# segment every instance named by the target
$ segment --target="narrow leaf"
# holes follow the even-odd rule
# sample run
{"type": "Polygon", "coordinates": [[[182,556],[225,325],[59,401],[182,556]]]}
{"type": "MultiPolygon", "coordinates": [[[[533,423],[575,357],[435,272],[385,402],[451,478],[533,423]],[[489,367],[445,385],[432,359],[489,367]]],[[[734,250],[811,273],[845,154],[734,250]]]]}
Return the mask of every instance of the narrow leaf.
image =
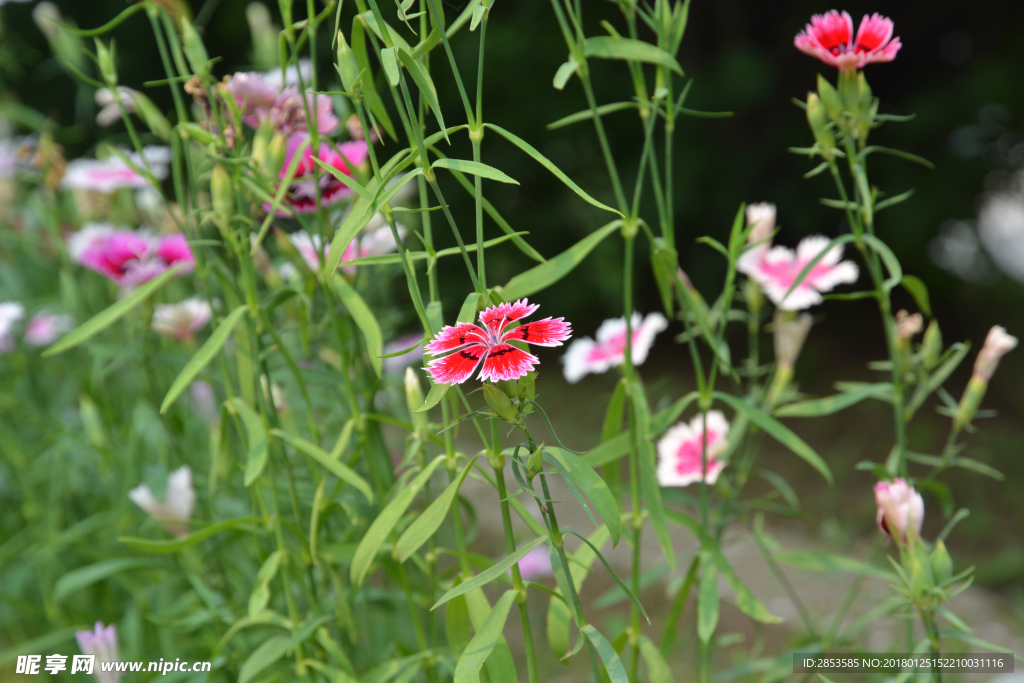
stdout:
{"type": "MultiPolygon", "coordinates": [[[[119,542],[133,549],[154,554],[169,554],[192,546],[199,542],[224,531],[236,529],[242,525],[259,524],[261,518],[245,517],[231,519],[209,525],[182,537],[164,540],[156,540],[134,537],[117,537],[119,542]]],[[[254,529],[247,529],[245,533],[262,533],[254,529]]]]}
{"type": "Polygon", "coordinates": [[[253,680],[264,670],[280,659],[291,647],[291,637],[282,635],[270,638],[262,642],[243,663],[239,674],[238,683],[248,683],[253,680]]]}
{"type": "Polygon", "coordinates": [[[892,572],[863,561],[837,554],[815,551],[788,551],[774,554],[775,559],[785,564],[802,569],[812,571],[839,572],[856,574],[889,580],[895,579],[892,572]]]}
{"type": "MultiPolygon", "coordinates": [[[[574,493],[582,492],[591,502],[608,529],[614,548],[621,538],[621,513],[615,499],[604,480],[579,456],[564,452],[556,448],[544,448],[545,459],[555,465],[574,493]]],[[[590,510],[584,501],[579,500],[589,514],[590,510]]]]}
{"type": "Polygon", "coordinates": [[[452,481],[442,494],[433,501],[428,508],[415,519],[405,531],[399,539],[396,546],[396,554],[400,562],[404,562],[424,544],[439,528],[447,515],[460,487],[473,466],[478,456],[476,456],[466,465],[456,479],[452,481]]]}
{"type": "Polygon", "coordinates": [[[59,603],[69,595],[79,592],[87,587],[124,571],[154,566],[156,560],[151,558],[123,557],[105,560],[69,571],[63,575],[55,582],[53,592],[53,601],[59,603]]]}
{"type": "Polygon", "coordinates": [[[567,275],[604,239],[618,229],[621,224],[621,220],[614,220],[590,234],[559,255],[514,277],[503,287],[499,290],[502,297],[509,301],[523,298],[545,289],[567,275]]]}
{"type": "Polygon", "coordinates": [[[361,492],[371,505],[374,499],[372,488],[365,479],[338,460],[334,459],[325,451],[311,442],[278,429],[272,429],[270,434],[288,443],[296,449],[314,459],[326,469],[343,481],[351,485],[361,492]]]}
{"type": "Polygon", "coordinates": [[[644,62],[663,66],[683,76],[683,71],[679,64],[674,57],[655,45],[638,40],[616,36],[597,36],[586,39],[584,47],[585,56],[590,57],[644,62]]]}
{"type": "Polygon", "coordinates": [[[591,623],[581,627],[581,632],[587,637],[596,650],[605,668],[611,683],[629,683],[629,679],[624,666],[615,649],[607,639],[591,623]]]}
{"type": "Polygon", "coordinates": [[[698,592],[697,611],[697,627],[698,635],[702,642],[708,643],[717,626],[719,615],[719,598],[716,566],[705,557],[701,564],[698,592]]]}
{"type": "Polygon", "coordinates": [[[224,344],[236,325],[248,309],[244,304],[239,306],[227,315],[210,337],[193,356],[179,374],[169,389],[161,405],[160,414],[165,413],[178,397],[192,382],[200,372],[216,355],[224,344]]]}
{"type": "Polygon", "coordinates": [[[337,274],[334,279],[334,285],[340,297],[362,333],[370,359],[371,364],[378,378],[382,376],[382,363],[381,356],[383,345],[383,337],[376,318],[363,299],[343,276],[337,274]]]}
{"type": "Polygon", "coordinates": [[[435,160],[431,165],[431,168],[441,168],[454,170],[490,179],[509,184],[520,184],[516,180],[512,178],[498,169],[483,163],[474,161],[449,158],[443,158],[435,160]]]}
{"type": "Polygon", "coordinates": [[[454,676],[455,683],[478,683],[480,679],[480,670],[500,639],[509,612],[515,600],[516,592],[508,589],[497,601],[483,625],[466,646],[456,665],[454,676]]]}
{"type": "Polygon", "coordinates": [[[484,571],[458,585],[447,592],[432,606],[431,610],[436,609],[450,600],[485,585],[506,574],[509,569],[531,551],[549,540],[546,535],[532,540],[519,547],[515,552],[496,563],[484,571]]]}

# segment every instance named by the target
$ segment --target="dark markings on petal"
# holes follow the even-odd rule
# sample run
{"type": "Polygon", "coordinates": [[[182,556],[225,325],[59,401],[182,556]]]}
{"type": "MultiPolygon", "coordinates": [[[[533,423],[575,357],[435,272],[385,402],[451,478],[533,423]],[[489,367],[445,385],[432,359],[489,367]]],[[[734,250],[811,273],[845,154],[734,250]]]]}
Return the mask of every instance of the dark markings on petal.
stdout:
{"type": "Polygon", "coordinates": [[[520,328],[522,336],[521,337],[522,341],[527,341],[529,336],[529,325],[522,325],[520,328]]]}
{"type": "Polygon", "coordinates": [[[467,350],[459,351],[459,355],[464,358],[470,360],[475,361],[479,360],[480,356],[479,355],[475,355],[471,352],[467,350]]]}
{"type": "Polygon", "coordinates": [[[488,353],[488,358],[492,358],[497,356],[501,356],[507,353],[513,352],[519,350],[513,347],[505,348],[492,351],[488,353]]]}

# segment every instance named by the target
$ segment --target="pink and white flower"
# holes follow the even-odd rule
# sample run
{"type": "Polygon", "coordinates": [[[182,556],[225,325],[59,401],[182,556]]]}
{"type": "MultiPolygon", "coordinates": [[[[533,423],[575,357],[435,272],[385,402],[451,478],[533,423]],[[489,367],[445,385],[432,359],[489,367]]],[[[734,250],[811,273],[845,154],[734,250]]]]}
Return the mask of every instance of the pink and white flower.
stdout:
{"type": "Polygon", "coordinates": [[[303,98],[298,89],[298,77],[300,70],[308,80],[309,69],[307,64],[300,64],[300,69],[289,68],[282,83],[280,69],[267,73],[245,72],[236,73],[226,83],[226,89],[235,98],[245,123],[255,129],[267,120],[272,122],[275,130],[288,135],[295,133],[309,133],[309,124],[306,115],[306,108],[316,113],[316,126],[320,135],[330,135],[339,125],[339,120],[334,114],[330,96],[307,92],[303,98]]]}
{"type": "Polygon", "coordinates": [[[855,37],[853,33],[853,22],[849,13],[832,10],[823,15],[813,14],[811,21],[795,38],[794,43],[797,48],[805,53],[818,58],[825,63],[845,71],[862,68],[869,63],[892,61],[901,47],[900,39],[892,37],[894,27],[891,20],[878,14],[863,17],[855,37]]]}
{"type": "Polygon", "coordinates": [[[95,655],[96,660],[93,667],[93,674],[100,683],[119,683],[121,676],[117,671],[104,671],[102,664],[119,661],[117,629],[115,625],[104,626],[102,622],[97,621],[93,631],[76,631],[76,639],[79,647],[84,655],[95,655]]]}
{"type": "MultiPolygon", "coordinates": [[[[333,175],[319,166],[314,159],[313,151],[305,144],[285,196],[285,201],[298,213],[310,213],[316,211],[316,192],[319,185],[321,206],[328,206],[350,196],[353,191],[333,175]]],[[[368,157],[368,144],[364,141],[350,141],[337,146],[323,141],[315,158],[349,177],[353,177],[353,169],[363,163],[368,157]]],[[[286,178],[293,159],[306,140],[305,136],[295,135],[288,139],[286,159],[279,174],[282,180],[286,178]]],[[[268,211],[272,208],[268,203],[264,208],[268,211]]],[[[286,215],[279,211],[278,215],[286,215]]]]}
{"type": "Polygon", "coordinates": [[[776,219],[776,206],[769,202],[749,204],[746,208],[746,223],[752,227],[748,237],[748,244],[753,245],[764,243],[770,240],[775,229],[776,219]]]}
{"type": "Polygon", "coordinates": [[[0,304],[0,353],[5,353],[10,351],[14,348],[15,342],[13,332],[13,326],[25,316],[25,310],[22,304],[15,302],[4,302],[0,304]]]}
{"type": "Polygon", "coordinates": [[[880,530],[888,536],[896,539],[901,543],[919,536],[923,524],[924,506],[922,496],[902,478],[896,478],[891,482],[878,482],[874,488],[877,509],[876,522],[880,530]]]}
{"type": "Polygon", "coordinates": [[[703,480],[710,485],[714,484],[726,463],[717,458],[726,449],[729,424],[721,410],[711,410],[706,413],[706,423],[699,413],[689,424],[682,422],[672,426],[658,442],[658,459],[657,478],[660,486],[670,486],[683,487],[703,480]],[[706,458],[706,469],[701,466],[706,458]]]}
{"type": "Polygon", "coordinates": [[[789,248],[765,244],[748,248],[737,262],[737,269],[757,281],[766,295],[782,310],[802,310],[822,302],[821,293],[829,291],[839,284],[856,282],[859,274],[857,266],[849,261],[841,261],[843,248],[840,244],[829,249],[794,290],[787,294],[805,267],[828,247],[830,240],[823,236],[810,236],[801,241],[795,252],[789,248]]]}
{"type": "MultiPolygon", "coordinates": [[[[576,339],[569,347],[562,359],[565,377],[568,382],[575,383],[588,373],[600,374],[613,367],[623,364],[626,344],[626,326],[624,317],[604,321],[596,333],[596,341],[589,338],[576,339]]],[[[668,322],[664,315],[656,312],[641,318],[640,314],[634,313],[631,317],[631,358],[634,366],[642,364],[645,360],[656,335],[667,328],[668,322]]]]}
{"type": "Polygon", "coordinates": [[[112,125],[122,119],[122,105],[124,108],[124,112],[129,114],[135,111],[135,96],[140,94],[136,90],[123,86],[119,86],[116,88],[121,100],[120,106],[112,88],[101,88],[96,91],[94,97],[96,104],[100,109],[96,117],[97,126],[105,127],[112,125]]]}
{"type": "Polygon", "coordinates": [[[193,297],[174,304],[163,304],[156,306],[152,321],[152,329],[165,337],[171,337],[183,342],[189,342],[193,340],[196,332],[208,323],[212,315],[212,309],[208,301],[197,297],[193,297]]]}
{"type": "Polygon", "coordinates": [[[35,314],[27,324],[24,338],[29,345],[38,347],[49,345],[60,336],[74,328],[74,320],[72,316],[64,314],[56,314],[43,310],[35,314]]]}
{"type": "Polygon", "coordinates": [[[194,265],[194,258],[185,237],[180,233],[156,237],[144,231],[136,232],[104,224],[89,224],[69,239],[69,251],[73,260],[107,277],[121,286],[134,286],[153,279],[175,265],[186,264],[181,274],[190,272],[194,265]]]}
{"type": "Polygon", "coordinates": [[[460,384],[466,381],[483,361],[478,380],[514,380],[524,376],[539,362],[538,358],[507,342],[517,341],[544,346],[560,346],[572,333],[571,325],[562,318],[548,318],[510,328],[511,323],[532,315],[540,306],[522,299],[512,303],[503,303],[486,309],[478,316],[482,327],[472,323],[460,323],[454,326],[446,326],[426,347],[426,352],[432,355],[449,354],[430,361],[426,368],[436,383],[449,383],[460,384]]]}
{"type": "MultiPolygon", "coordinates": [[[[342,269],[350,273],[355,270],[355,266],[343,266],[345,262],[364,257],[390,253],[396,250],[397,245],[390,227],[383,227],[366,233],[353,240],[346,249],[341,258],[342,269]]],[[[301,230],[288,234],[288,238],[299,253],[310,270],[316,271],[320,269],[326,259],[330,245],[324,243],[320,235],[311,235],[305,231],[301,230]]],[[[398,226],[399,236],[404,239],[405,233],[404,227],[398,226]]]]}
{"type": "Polygon", "coordinates": [[[162,502],[157,500],[148,485],[142,484],[129,492],[129,498],[172,534],[179,537],[187,535],[190,531],[187,522],[191,519],[196,495],[192,482],[192,474],[190,468],[186,465],[171,473],[168,478],[166,494],[166,499],[162,502]]]}
{"type": "Polygon", "coordinates": [[[993,374],[1001,357],[1018,346],[1018,339],[1007,333],[1004,327],[996,325],[991,328],[986,338],[982,349],[976,359],[972,374],[987,382],[993,374]]]}
{"type": "Polygon", "coordinates": [[[112,155],[104,160],[86,159],[78,159],[68,162],[61,184],[64,188],[90,190],[108,194],[123,188],[136,189],[149,186],[149,182],[143,173],[144,168],[143,157],[158,181],[167,178],[172,153],[168,147],[152,146],[143,148],[142,155],[122,149],[126,160],[117,155],[112,155]]]}

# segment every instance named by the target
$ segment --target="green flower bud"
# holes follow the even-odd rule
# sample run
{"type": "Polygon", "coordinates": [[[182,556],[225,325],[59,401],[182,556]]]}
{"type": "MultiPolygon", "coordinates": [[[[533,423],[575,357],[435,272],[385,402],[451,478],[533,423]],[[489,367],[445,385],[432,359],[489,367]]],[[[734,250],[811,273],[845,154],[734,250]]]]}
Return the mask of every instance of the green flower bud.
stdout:
{"type": "Polygon", "coordinates": [[[198,33],[194,28],[188,17],[184,16],[181,19],[181,27],[182,45],[185,55],[194,74],[199,75],[204,75],[208,73],[209,69],[209,56],[198,33]]]}
{"type": "Polygon", "coordinates": [[[214,137],[210,132],[194,122],[181,122],[177,125],[186,139],[194,140],[200,144],[205,146],[214,142],[214,137]]]}
{"type": "Polygon", "coordinates": [[[347,42],[343,33],[339,31],[338,36],[337,63],[337,69],[345,91],[351,95],[354,100],[359,100],[362,88],[360,81],[361,70],[354,54],[347,42]]]}
{"type": "Polygon", "coordinates": [[[827,110],[819,97],[813,93],[809,93],[807,100],[807,119],[815,139],[819,145],[822,157],[827,160],[831,160],[833,156],[832,152],[836,147],[835,135],[829,127],[830,123],[827,110]]]}
{"type": "Polygon", "coordinates": [[[818,74],[818,95],[825,106],[831,120],[836,121],[840,119],[844,109],[843,103],[838,92],[824,77],[818,74]]]}
{"type": "Polygon", "coordinates": [[[942,335],[937,320],[933,319],[928,326],[924,334],[921,351],[924,367],[929,371],[938,365],[939,360],[942,350],[942,335]]]}
{"type": "Polygon", "coordinates": [[[936,542],[931,555],[931,564],[934,576],[940,586],[952,576],[953,568],[952,560],[942,540],[941,539],[936,542]]]}
{"type": "Polygon", "coordinates": [[[269,150],[269,145],[274,132],[273,126],[273,122],[268,116],[260,125],[253,140],[253,145],[251,154],[254,168],[261,169],[266,166],[269,150]]]}
{"type": "Polygon", "coordinates": [[[516,424],[519,418],[518,411],[505,393],[492,384],[486,383],[482,385],[485,398],[488,405],[499,418],[511,424],[516,424]]]}
{"type": "Polygon", "coordinates": [[[407,367],[405,373],[404,382],[407,406],[411,414],[414,426],[418,429],[427,425],[427,418],[425,413],[416,413],[417,409],[424,404],[424,394],[420,382],[419,373],[415,371],[412,367],[407,367]]]}
{"type": "Polygon", "coordinates": [[[222,231],[227,230],[231,219],[235,212],[235,200],[233,184],[231,176],[227,169],[220,165],[216,165],[212,171],[210,183],[215,222],[222,231]]]}
{"type": "Polygon", "coordinates": [[[527,463],[527,474],[530,480],[531,479],[543,470],[543,452],[541,447],[538,447],[531,455],[527,463]]]}
{"type": "Polygon", "coordinates": [[[105,82],[109,87],[113,88],[117,86],[118,80],[114,58],[114,44],[112,40],[110,48],[108,48],[97,38],[95,43],[97,54],[97,61],[100,72],[105,82]]]}
{"type": "Polygon", "coordinates": [[[287,152],[287,140],[282,133],[276,133],[269,143],[266,163],[262,170],[264,175],[274,179],[278,178],[283,167],[287,152]]]}

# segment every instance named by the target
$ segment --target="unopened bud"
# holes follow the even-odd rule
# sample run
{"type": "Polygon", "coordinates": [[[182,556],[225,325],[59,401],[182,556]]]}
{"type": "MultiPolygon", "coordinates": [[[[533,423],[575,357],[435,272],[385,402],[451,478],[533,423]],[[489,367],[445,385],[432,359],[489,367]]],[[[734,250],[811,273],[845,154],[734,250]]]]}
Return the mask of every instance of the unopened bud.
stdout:
{"type": "Polygon", "coordinates": [[[425,413],[416,411],[424,404],[424,395],[420,382],[419,373],[414,371],[412,367],[407,367],[405,372],[404,383],[407,406],[414,424],[417,428],[426,426],[427,422],[427,418],[425,413]]]}
{"type": "Polygon", "coordinates": [[[530,456],[527,462],[527,474],[529,479],[531,479],[543,470],[543,453],[542,448],[538,447],[530,456]]]}
{"type": "Polygon", "coordinates": [[[488,405],[499,418],[511,424],[515,424],[519,419],[518,411],[506,394],[492,384],[486,383],[482,385],[485,398],[488,405]]]}
{"type": "Polygon", "coordinates": [[[776,205],[765,202],[748,205],[746,209],[746,222],[751,227],[747,240],[748,244],[764,243],[771,238],[775,228],[776,218],[776,205]]]}
{"type": "Polygon", "coordinates": [[[215,219],[221,230],[227,230],[231,219],[235,212],[235,199],[232,179],[228,169],[218,164],[213,169],[210,182],[211,190],[211,196],[215,219]]]}
{"type": "Polygon", "coordinates": [[[182,47],[193,73],[197,75],[206,74],[209,70],[209,57],[201,38],[186,15],[181,20],[182,47]]]}
{"type": "Polygon", "coordinates": [[[337,63],[337,69],[345,91],[351,95],[353,99],[358,100],[361,94],[360,74],[361,70],[355,55],[349,46],[343,33],[339,31],[338,36],[337,63]]]}
{"type": "Polygon", "coordinates": [[[206,146],[214,142],[215,138],[210,132],[198,124],[193,122],[178,122],[178,127],[187,139],[193,140],[202,145],[206,146]]]}
{"type": "Polygon", "coordinates": [[[109,48],[104,45],[99,39],[95,39],[95,43],[97,55],[97,63],[101,74],[106,84],[112,88],[117,86],[118,78],[114,58],[114,44],[112,40],[109,48]]]}
{"type": "Polygon", "coordinates": [[[932,569],[936,581],[940,586],[952,576],[953,568],[953,562],[941,538],[935,544],[930,558],[932,569]]]}
{"type": "Polygon", "coordinates": [[[895,317],[896,330],[898,338],[904,341],[908,341],[923,330],[923,318],[920,313],[910,314],[905,310],[900,310],[895,317]]]}
{"type": "Polygon", "coordinates": [[[260,125],[253,139],[253,143],[251,155],[254,169],[262,169],[266,164],[269,151],[270,142],[274,132],[274,124],[271,117],[267,117],[260,125]]]}
{"type": "Polygon", "coordinates": [[[820,147],[821,157],[831,161],[836,144],[834,134],[830,127],[830,120],[825,106],[816,94],[809,92],[807,100],[807,119],[815,139],[820,147]]]}
{"type": "Polygon", "coordinates": [[[268,152],[265,167],[264,165],[263,172],[266,177],[276,179],[279,177],[282,168],[287,154],[287,141],[283,134],[279,132],[272,138],[268,147],[268,152]]]}
{"type": "Polygon", "coordinates": [[[922,344],[922,359],[925,369],[930,370],[938,364],[942,349],[942,335],[937,320],[933,319],[925,331],[922,344]]]}
{"type": "Polygon", "coordinates": [[[993,326],[990,330],[975,362],[973,375],[979,377],[987,382],[993,374],[1001,357],[1018,345],[1018,339],[1008,334],[1002,326],[993,326]]]}
{"type": "Polygon", "coordinates": [[[807,313],[797,316],[792,312],[787,312],[780,309],[776,311],[774,322],[774,345],[776,360],[779,365],[793,367],[799,355],[812,324],[812,317],[807,313]]]}

